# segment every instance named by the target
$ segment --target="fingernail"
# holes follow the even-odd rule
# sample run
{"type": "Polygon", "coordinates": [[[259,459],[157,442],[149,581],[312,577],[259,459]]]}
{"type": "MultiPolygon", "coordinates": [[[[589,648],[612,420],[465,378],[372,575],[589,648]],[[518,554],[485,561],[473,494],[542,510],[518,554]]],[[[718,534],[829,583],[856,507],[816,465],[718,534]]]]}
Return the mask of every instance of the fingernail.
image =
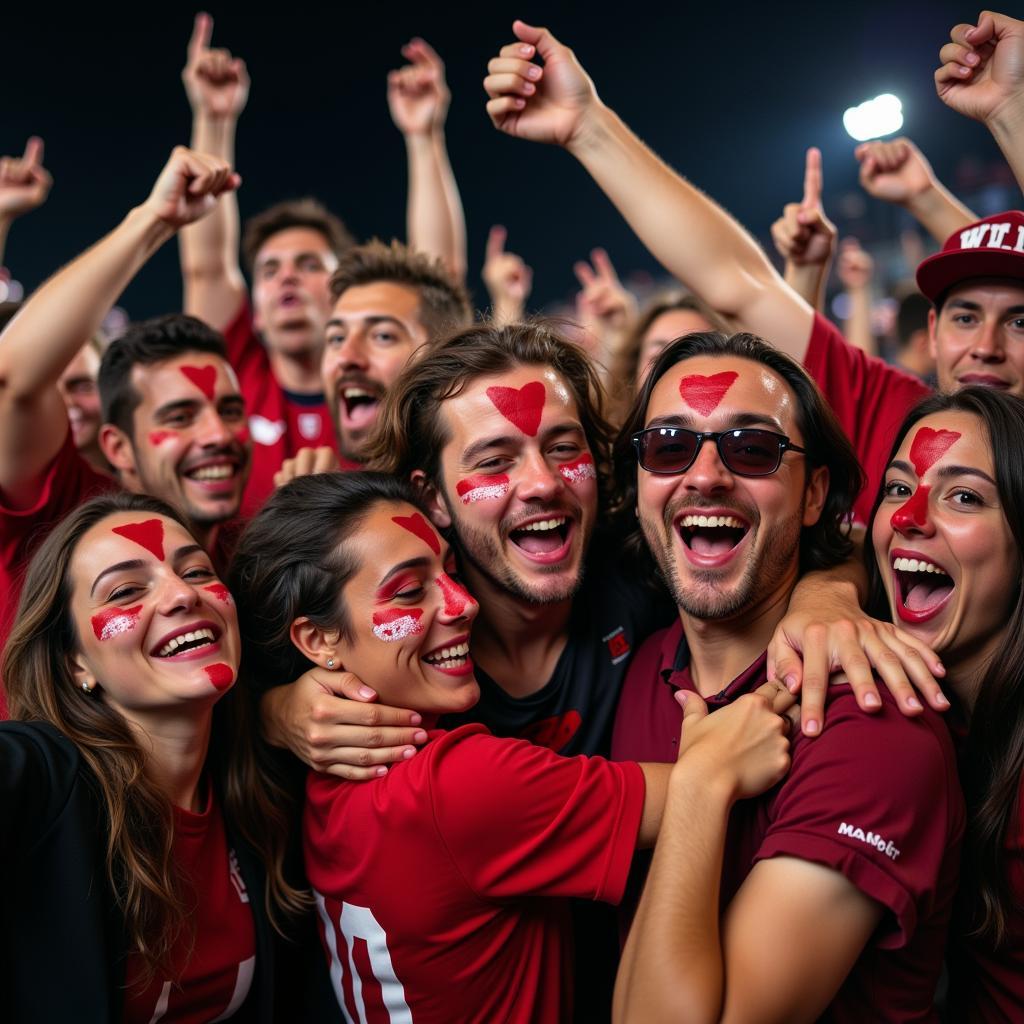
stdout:
{"type": "Polygon", "coordinates": [[[412,725],[420,725],[422,722],[422,716],[418,713],[414,712],[411,716],[410,721],[412,725]]]}
{"type": "Polygon", "coordinates": [[[368,699],[376,696],[375,691],[368,687],[364,686],[360,686],[358,691],[361,696],[368,699]]]}
{"type": "Polygon", "coordinates": [[[388,774],[388,768],[385,766],[381,766],[375,769],[375,773],[379,778],[388,774]]]}
{"type": "Polygon", "coordinates": [[[787,674],[784,679],[784,684],[790,692],[795,692],[798,685],[798,680],[795,674],[787,674]]]}
{"type": "Polygon", "coordinates": [[[879,707],[881,702],[879,696],[873,693],[867,693],[863,699],[863,704],[868,707],[879,707]]]}
{"type": "Polygon", "coordinates": [[[965,62],[972,65],[977,64],[980,58],[977,54],[972,52],[973,53],[968,53],[965,57],[965,62]]]}
{"type": "Polygon", "coordinates": [[[684,690],[678,690],[675,695],[678,703],[684,706],[687,702],[688,698],[688,693],[684,690]]]}
{"type": "Polygon", "coordinates": [[[523,98],[516,98],[514,102],[514,106],[518,109],[524,109],[526,102],[523,98]]]}
{"type": "Polygon", "coordinates": [[[425,743],[428,737],[426,732],[422,730],[418,730],[414,735],[413,740],[417,743],[425,743]]]}
{"type": "Polygon", "coordinates": [[[541,69],[536,66],[531,66],[526,73],[528,78],[535,80],[541,76],[541,69]]]}
{"type": "Polygon", "coordinates": [[[532,45],[528,44],[524,44],[520,46],[520,51],[523,55],[528,57],[532,55],[534,49],[532,45]]]}
{"type": "Polygon", "coordinates": [[[958,67],[958,73],[962,76],[966,76],[971,74],[971,69],[963,67],[958,67]]]}
{"type": "Polygon", "coordinates": [[[536,87],[530,82],[525,82],[522,87],[523,92],[531,96],[536,91],[536,87]]]}
{"type": "Polygon", "coordinates": [[[940,706],[945,707],[949,707],[950,703],[943,693],[938,693],[935,698],[935,703],[940,706]]]}
{"type": "Polygon", "coordinates": [[[919,700],[915,697],[911,696],[906,699],[905,703],[907,707],[916,710],[923,710],[923,707],[919,700]]]}
{"type": "Polygon", "coordinates": [[[811,719],[803,723],[803,732],[807,735],[817,735],[820,729],[819,723],[815,719],[811,719]]]}
{"type": "Polygon", "coordinates": [[[410,747],[404,749],[402,753],[402,757],[407,760],[413,757],[416,752],[415,748],[410,747]]]}

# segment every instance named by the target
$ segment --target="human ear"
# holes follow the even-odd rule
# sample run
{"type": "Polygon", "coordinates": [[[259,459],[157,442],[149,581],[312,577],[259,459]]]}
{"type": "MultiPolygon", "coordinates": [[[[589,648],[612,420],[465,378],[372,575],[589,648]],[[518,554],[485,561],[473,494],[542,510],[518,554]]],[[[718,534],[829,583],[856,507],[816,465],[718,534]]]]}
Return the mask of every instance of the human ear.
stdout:
{"type": "Polygon", "coordinates": [[[340,668],[339,635],[337,630],[327,630],[314,624],[308,617],[300,616],[292,622],[289,632],[290,638],[295,647],[307,658],[315,664],[333,668],[340,668]],[[334,664],[327,666],[329,660],[334,664]]]}
{"type": "Polygon", "coordinates": [[[424,502],[428,514],[434,526],[440,530],[449,528],[452,523],[451,515],[436,485],[428,481],[425,473],[421,470],[414,470],[410,478],[414,486],[424,502]]]}

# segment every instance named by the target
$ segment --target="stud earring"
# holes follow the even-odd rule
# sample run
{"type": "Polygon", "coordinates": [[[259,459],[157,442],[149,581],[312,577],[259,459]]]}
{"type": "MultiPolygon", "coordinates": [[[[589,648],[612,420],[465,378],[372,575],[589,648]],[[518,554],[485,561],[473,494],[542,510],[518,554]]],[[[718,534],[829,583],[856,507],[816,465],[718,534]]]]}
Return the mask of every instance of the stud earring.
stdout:
{"type": "Polygon", "coordinates": [[[334,669],[334,659],[329,657],[325,666],[329,669],[334,669]]]}
{"type": "Polygon", "coordinates": [[[83,692],[88,695],[92,692],[93,688],[87,682],[83,682],[81,685],[83,692]]]}

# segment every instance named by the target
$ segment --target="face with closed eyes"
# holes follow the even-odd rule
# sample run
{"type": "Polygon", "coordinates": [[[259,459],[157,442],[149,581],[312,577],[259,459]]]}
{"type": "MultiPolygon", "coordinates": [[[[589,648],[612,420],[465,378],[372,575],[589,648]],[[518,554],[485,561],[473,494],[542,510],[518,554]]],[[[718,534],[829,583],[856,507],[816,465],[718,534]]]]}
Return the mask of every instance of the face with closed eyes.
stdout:
{"type": "Polygon", "coordinates": [[[871,527],[875,555],[895,621],[941,653],[952,680],[996,651],[1020,583],[1020,555],[1000,504],[990,438],[983,422],[974,414],[953,410],[925,417],[910,428],[886,474],[883,498],[871,527]]]}
{"type": "Polygon", "coordinates": [[[347,613],[348,635],[329,638],[335,660],[377,691],[383,703],[412,709],[429,716],[466,710],[479,700],[479,692],[468,650],[470,630],[479,606],[457,579],[453,552],[420,511],[405,503],[381,502],[373,508],[358,530],[343,542],[348,556],[354,558],[359,567],[342,589],[342,601],[347,613]]]}
{"type": "Polygon", "coordinates": [[[94,689],[91,699],[100,699],[118,709],[128,720],[145,725],[159,718],[211,706],[234,682],[241,652],[234,603],[215,572],[208,555],[179,523],[166,517],[138,512],[118,512],[103,519],[82,536],[70,561],[71,609],[78,645],[72,666],[76,682],[94,689]]]}

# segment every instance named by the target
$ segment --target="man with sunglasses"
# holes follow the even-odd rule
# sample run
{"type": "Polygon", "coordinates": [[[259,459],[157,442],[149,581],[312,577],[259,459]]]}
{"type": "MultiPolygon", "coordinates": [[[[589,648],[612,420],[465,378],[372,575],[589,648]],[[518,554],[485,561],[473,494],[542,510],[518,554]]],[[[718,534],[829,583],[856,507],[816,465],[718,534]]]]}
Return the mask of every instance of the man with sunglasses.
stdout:
{"type": "MultiPolygon", "coordinates": [[[[709,996],[739,1019],[811,1020],[830,1010],[837,1020],[928,1020],[955,887],[964,812],[948,730],[932,711],[906,719],[885,691],[880,715],[862,715],[849,686],[840,679],[828,694],[829,728],[816,740],[795,736],[790,774],[778,787],[757,799],[733,806],[733,795],[714,793],[692,778],[692,814],[658,839],[673,855],[656,855],[623,958],[616,996],[623,1019],[659,1019],[709,996]],[[725,912],[719,940],[719,886],[725,912]]],[[[729,703],[766,682],[766,647],[803,572],[835,566],[850,548],[844,524],[862,477],[850,445],[819,391],[795,362],[752,335],[696,334],[674,342],[654,365],[618,439],[616,455],[622,489],[678,608],[678,622],[644,642],[628,673],[613,733],[613,759],[676,761],[682,712],[675,695],[682,692],[688,721],[729,703]]]]}

